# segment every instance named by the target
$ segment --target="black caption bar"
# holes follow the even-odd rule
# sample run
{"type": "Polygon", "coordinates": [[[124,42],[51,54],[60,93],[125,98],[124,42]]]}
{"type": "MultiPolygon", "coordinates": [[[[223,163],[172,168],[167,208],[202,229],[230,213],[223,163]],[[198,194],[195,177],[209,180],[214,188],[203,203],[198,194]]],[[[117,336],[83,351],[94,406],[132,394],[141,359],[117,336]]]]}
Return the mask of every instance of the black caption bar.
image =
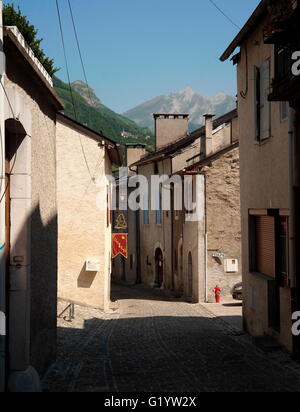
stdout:
{"type": "Polygon", "coordinates": [[[142,408],[200,408],[199,399],[199,394],[173,394],[175,393],[169,394],[163,393],[159,394],[157,393],[153,394],[131,393],[121,393],[119,394],[115,393],[110,395],[106,394],[102,394],[103,400],[103,406],[107,408],[125,408],[128,410],[134,410],[142,408]]]}

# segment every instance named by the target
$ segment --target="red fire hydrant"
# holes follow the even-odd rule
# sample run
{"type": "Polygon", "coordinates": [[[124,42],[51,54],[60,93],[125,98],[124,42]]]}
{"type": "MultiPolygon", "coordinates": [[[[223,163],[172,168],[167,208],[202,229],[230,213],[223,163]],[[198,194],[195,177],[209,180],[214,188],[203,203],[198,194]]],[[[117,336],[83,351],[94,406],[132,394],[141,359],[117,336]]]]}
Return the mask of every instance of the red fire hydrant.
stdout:
{"type": "Polygon", "coordinates": [[[221,301],[221,288],[218,286],[216,286],[214,290],[216,303],[220,303],[221,301]]]}

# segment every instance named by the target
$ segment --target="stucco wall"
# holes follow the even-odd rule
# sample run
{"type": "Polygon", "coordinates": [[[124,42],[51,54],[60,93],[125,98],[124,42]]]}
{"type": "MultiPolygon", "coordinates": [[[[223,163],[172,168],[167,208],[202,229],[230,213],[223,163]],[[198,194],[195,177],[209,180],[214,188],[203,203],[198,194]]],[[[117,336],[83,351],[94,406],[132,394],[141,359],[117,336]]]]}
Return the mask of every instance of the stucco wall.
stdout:
{"type": "Polygon", "coordinates": [[[222,149],[223,148],[229,146],[231,143],[231,123],[227,123],[226,125],[223,125],[219,128],[213,131],[212,148],[213,152],[215,153],[222,149]]]}
{"type": "MultiPolygon", "coordinates": [[[[201,150],[200,143],[200,139],[198,139],[185,149],[184,148],[183,153],[181,153],[176,156],[172,159],[172,167],[173,173],[179,172],[180,171],[186,167],[187,165],[192,164],[191,162],[187,163],[187,160],[194,157],[195,156],[200,155],[201,150]]],[[[199,161],[199,157],[198,156],[195,160],[195,161],[199,161]]]]}
{"type": "MultiPolygon", "coordinates": [[[[147,154],[146,150],[143,148],[130,148],[130,146],[127,150],[127,164],[129,168],[133,163],[134,163],[140,160],[143,156],[147,154]]],[[[133,173],[129,170],[128,174],[132,174],[133,173]]]]}
{"type": "Polygon", "coordinates": [[[57,188],[58,210],[58,297],[64,300],[102,309],[107,309],[109,304],[110,284],[110,276],[111,226],[107,227],[107,182],[104,176],[111,173],[111,165],[104,148],[99,146],[97,141],[66,125],[59,120],[57,124],[57,188]],[[100,261],[100,270],[96,272],[86,272],[86,259],[92,259],[100,261]],[[99,178],[99,186],[92,182],[83,155],[83,150],[90,168],[97,182],[99,178]],[[102,210],[97,207],[102,205],[102,210]]]}
{"type": "MultiPolygon", "coordinates": [[[[26,223],[30,232],[30,265],[29,269],[30,277],[30,363],[42,374],[48,365],[55,360],[56,350],[56,316],[57,284],[57,218],[56,195],[55,130],[55,115],[56,109],[52,104],[47,91],[37,80],[24,61],[11,44],[7,42],[5,51],[7,59],[7,78],[5,84],[8,93],[14,101],[23,101],[20,110],[26,110],[28,117],[24,120],[25,128],[30,127],[30,136],[27,136],[27,149],[22,152],[24,157],[17,160],[29,166],[28,175],[28,185],[25,190],[29,190],[28,200],[30,207],[26,223]]],[[[14,114],[22,119],[22,112],[14,114]]],[[[22,315],[15,313],[16,317],[22,315]]],[[[18,310],[23,311],[22,306],[18,310]]],[[[15,328],[14,334],[18,332],[15,328]]],[[[14,169],[15,174],[18,169],[14,169]]]]}
{"type": "MultiPolygon", "coordinates": [[[[274,46],[263,44],[263,29],[266,23],[264,20],[249,37],[247,41],[248,75],[248,86],[246,72],[246,45],[241,46],[241,59],[238,65],[238,101],[241,169],[241,199],[242,221],[242,248],[244,295],[244,312],[246,328],[254,335],[269,333],[266,302],[267,302],[266,293],[267,281],[252,275],[249,270],[249,209],[289,209],[288,180],[288,121],[281,122],[280,109],[280,102],[271,102],[271,138],[261,144],[255,141],[255,95],[254,66],[260,67],[266,59],[271,59],[271,78],[274,78],[274,61],[273,56],[274,46]],[[247,91],[246,99],[241,97],[241,91],[247,91]]],[[[286,304],[286,297],[291,291],[281,290],[281,300],[285,302],[282,312],[282,322],[286,325],[290,325],[291,311],[290,305],[286,304]]],[[[289,349],[291,346],[291,335],[287,328],[282,328],[281,334],[279,338],[289,349]]]]}
{"type": "Polygon", "coordinates": [[[178,139],[184,137],[188,131],[188,123],[189,119],[187,118],[182,119],[178,118],[174,119],[170,118],[159,118],[155,119],[156,141],[156,148],[158,149],[168,144],[173,142],[178,139]]]}

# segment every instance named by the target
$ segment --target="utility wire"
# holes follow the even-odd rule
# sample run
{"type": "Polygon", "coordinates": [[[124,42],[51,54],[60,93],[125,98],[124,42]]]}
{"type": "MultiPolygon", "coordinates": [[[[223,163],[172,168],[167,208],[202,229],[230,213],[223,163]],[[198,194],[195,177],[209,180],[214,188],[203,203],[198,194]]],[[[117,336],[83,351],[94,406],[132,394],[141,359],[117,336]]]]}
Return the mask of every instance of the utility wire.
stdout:
{"type": "MultiPolygon", "coordinates": [[[[71,84],[70,74],[67,55],[62,25],[62,22],[61,15],[59,7],[58,0],[56,0],[57,11],[59,22],[61,37],[63,48],[67,73],[70,91],[73,107],[75,118],[78,121],[77,111],[76,110],[75,101],[71,84]]],[[[95,177],[92,175],[87,159],[82,142],[80,134],[78,134],[82,152],[87,169],[91,179],[91,181],[95,182],[95,177]]],[[[83,59],[82,62],[83,64],[83,59]]]]}
{"type": "Polygon", "coordinates": [[[71,85],[70,73],[69,68],[67,56],[65,43],[63,30],[62,23],[61,15],[59,7],[58,0],[56,0],[56,5],[59,23],[61,37],[64,55],[66,68],[69,86],[71,97],[75,119],[78,120],[73,93],[71,85]]]}
{"type": "Polygon", "coordinates": [[[68,0],[68,2],[71,18],[74,32],[76,40],[78,51],[80,59],[83,72],[85,81],[86,83],[88,93],[90,102],[90,106],[92,106],[92,99],[86,72],[85,66],[79,40],[78,34],[76,26],[73,12],[70,0],[68,0]]]}
{"type": "Polygon", "coordinates": [[[226,14],[215,2],[216,1],[210,0],[209,1],[223,16],[232,24],[237,28],[240,30],[241,30],[241,27],[236,24],[231,18],[231,17],[226,14]]]}
{"type": "MultiPolygon", "coordinates": [[[[12,105],[6,90],[3,83],[1,78],[0,82],[10,109],[11,110],[14,121],[14,127],[15,131],[14,135],[15,139],[15,146],[17,149],[17,134],[16,123],[20,121],[19,120],[15,115],[12,105]]],[[[18,152],[16,148],[16,152],[15,154],[13,163],[10,169],[10,175],[13,172],[17,159],[18,152]]],[[[5,196],[9,187],[9,183],[7,183],[3,195],[0,199],[0,204],[5,198],[5,196]]],[[[5,137],[5,129],[3,132],[1,129],[1,150],[5,152],[5,149],[2,142],[3,134],[5,137]]],[[[1,181],[0,195],[1,195],[3,187],[3,182],[1,181]]],[[[5,165],[3,169],[5,173],[5,165]]]]}

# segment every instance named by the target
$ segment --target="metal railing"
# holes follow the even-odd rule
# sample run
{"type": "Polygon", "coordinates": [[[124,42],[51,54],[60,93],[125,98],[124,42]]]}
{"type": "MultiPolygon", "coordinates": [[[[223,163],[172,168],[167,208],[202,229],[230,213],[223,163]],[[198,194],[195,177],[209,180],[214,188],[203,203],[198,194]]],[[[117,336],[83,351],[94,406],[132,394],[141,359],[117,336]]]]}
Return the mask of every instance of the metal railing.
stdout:
{"type": "Polygon", "coordinates": [[[73,322],[71,321],[75,319],[75,305],[72,303],[71,303],[58,315],[58,319],[63,319],[68,322],[73,322]],[[67,313],[69,314],[67,316],[63,316],[67,313]]]}

